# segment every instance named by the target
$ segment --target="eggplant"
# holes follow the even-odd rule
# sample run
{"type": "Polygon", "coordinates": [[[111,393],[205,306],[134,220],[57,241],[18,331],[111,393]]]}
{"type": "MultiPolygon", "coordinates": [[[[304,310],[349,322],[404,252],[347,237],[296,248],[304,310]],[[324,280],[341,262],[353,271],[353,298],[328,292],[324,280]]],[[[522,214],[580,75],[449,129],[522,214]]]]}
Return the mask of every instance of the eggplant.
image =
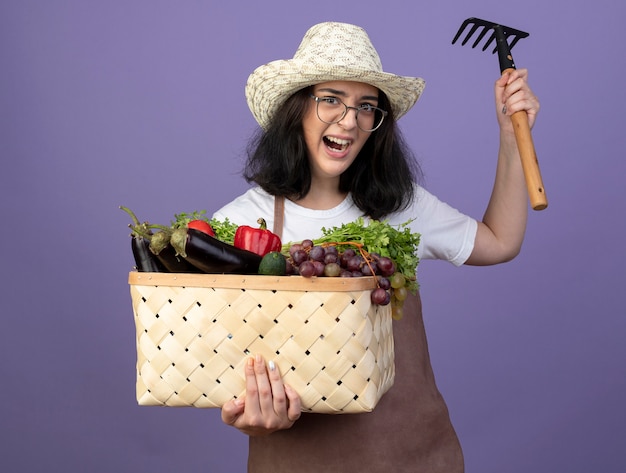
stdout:
{"type": "Polygon", "coordinates": [[[179,256],[171,245],[168,245],[162,249],[158,255],[156,255],[159,260],[167,269],[170,273],[203,273],[200,269],[193,265],[183,257],[179,256]]]}
{"type": "Polygon", "coordinates": [[[208,273],[253,274],[257,274],[262,257],[255,253],[235,247],[205,233],[192,228],[179,228],[174,231],[170,240],[172,246],[180,256],[203,272],[208,273]]]}
{"type": "Polygon", "coordinates": [[[151,252],[166,269],[168,272],[175,273],[201,273],[202,271],[193,265],[177,253],[170,243],[170,239],[172,235],[172,231],[168,229],[164,229],[152,235],[149,248],[151,252]]]}
{"type": "Polygon", "coordinates": [[[132,231],[131,236],[131,248],[135,263],[136,269],[140,272],[167,272],[166,268],[150,250],[150,245],[151,231],[147,223],[142,224],[131,210],[123,206],[119,207],[131,217],[133,224],[128,224],[132,231]]]}
{"type": "Polygon", "coordinates": [[[150,241],[140,236],[131,235],[131,247],[136,267],[139,272],[169,272],[163,264],[158,258],[158,257],[151,252],[149,247],[150,241]]]}

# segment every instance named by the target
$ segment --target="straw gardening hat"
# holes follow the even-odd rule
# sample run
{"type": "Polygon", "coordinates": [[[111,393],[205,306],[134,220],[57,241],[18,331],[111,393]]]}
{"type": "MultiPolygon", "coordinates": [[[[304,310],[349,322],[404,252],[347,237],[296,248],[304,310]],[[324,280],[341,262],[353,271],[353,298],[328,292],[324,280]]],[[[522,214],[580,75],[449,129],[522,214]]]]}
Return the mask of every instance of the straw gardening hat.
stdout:
{"type": "Polygon", "coordinates": [[[292,59],[274,61],[259,67],[249,76],[245,91],[250,110],[261,127],[266,129],[277,111],[287,98],[303,88],[319,83],[338,80],[362,82],[375,86],[386,94],[390,102],[396,120],[405,114],[417,101],[425,86],[424,80],[420,78],[406,77],[383,72],[379,56],[364,29],[355,25],[333,22],[316,24],[308,30],[292,59]]]}

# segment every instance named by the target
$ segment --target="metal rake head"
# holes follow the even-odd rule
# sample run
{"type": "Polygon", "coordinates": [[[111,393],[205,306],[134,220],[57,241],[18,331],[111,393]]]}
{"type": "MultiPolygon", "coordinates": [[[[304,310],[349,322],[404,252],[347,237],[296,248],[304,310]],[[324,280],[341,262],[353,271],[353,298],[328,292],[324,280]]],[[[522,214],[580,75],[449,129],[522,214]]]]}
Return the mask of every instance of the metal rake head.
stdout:
{"type": "MultiPolygon", "coordinates": [[[[451,43],[453,44],[457,41],[465,29],[470,25],[472,26],[460,45],[465,45],[478,29],[482,27],[482,29],[472,45],[472,49],[476,47],[491,29],[492,33],[485,43],[481,50],[485,51],[490,44],[497,40],[498,35],[504,38],[510,50],[520,39],[529,36],[529,33],[492,22],[476,18],[468,18],[462,24],[451,43]],[[507,40],[510,36],[511,41],[507,40]]],[[[494,54],[498,51],[497,43],[493,50],[494,54]]]]}

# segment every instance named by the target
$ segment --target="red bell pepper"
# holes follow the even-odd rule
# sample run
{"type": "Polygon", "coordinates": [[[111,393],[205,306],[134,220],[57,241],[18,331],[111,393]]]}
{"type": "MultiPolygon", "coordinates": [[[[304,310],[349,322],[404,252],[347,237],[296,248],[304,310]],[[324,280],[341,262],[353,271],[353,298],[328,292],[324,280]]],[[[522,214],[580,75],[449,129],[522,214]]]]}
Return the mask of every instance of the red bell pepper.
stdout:
{"type": "Polygon", "coordinates": [[[237,228],[234,238],[234,245],[235,247],[247,250],[262,256],[274,251],[281,251],[282,245],[280,238],[274,233],[267,229],[267,224],[263,218],[259,218],[257,221],[261,227],[257,228],[243,225],[237,228]]]}

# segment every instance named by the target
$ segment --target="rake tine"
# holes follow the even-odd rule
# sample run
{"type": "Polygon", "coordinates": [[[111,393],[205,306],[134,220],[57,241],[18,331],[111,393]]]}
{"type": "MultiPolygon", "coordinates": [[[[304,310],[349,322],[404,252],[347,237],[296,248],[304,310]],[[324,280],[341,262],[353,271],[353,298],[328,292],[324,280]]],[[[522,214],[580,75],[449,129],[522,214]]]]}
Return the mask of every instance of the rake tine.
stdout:
{"type": "Polygon", "coordinates": [[[454,44],[460,36],[462,32],[463,28],[462,26],[457,32],[452,41],[452,44],[454,44]]]}
{"type": "Polygon", "coordinates": [[[480,42],[489,30],[491,28],[485,27],[484,26],[478,37],[472,46],[472,48],[475,48],[480,42]]]}
{"type": "MultiPolygon", "coordinates": [[[[492,34],[484,45],[482,49],[482,51],[485,51],[489,46],[496,38],[496,35],[494,31],[492,34]]],[[[495,53],[497,49],[497,44],[493,52],[495,53]]]]}
{"type": "Polygon", "coordinates": [[[458,39],[464,30],[470,22],[470,19],[466,19],[461,26],[457,32],[455,36],[452,41],[452,44],[454,44],[458,39]]]}
{"type": "Polygon", "coordinates": [[[476,31],[479,27],[481,25],[474,24],[466,36],[461,44],[464,45],[466,44],[471,37],[476,31]]]}
{"type": "Polygon", "coordinates": [[[515,35],[513,38],[513,39],[509,46],[509,49],[512,49],[515,44],[521,39],[521,36],[515,35]]]}
{"type": "Polygon", "coordinates": [[[465,42],[466,44],[479,27],[481,25],[472,25],[472,26],[467,34],[463,40],[463,41],[461,44],[461,46],[465,46],[465,42]]]}

